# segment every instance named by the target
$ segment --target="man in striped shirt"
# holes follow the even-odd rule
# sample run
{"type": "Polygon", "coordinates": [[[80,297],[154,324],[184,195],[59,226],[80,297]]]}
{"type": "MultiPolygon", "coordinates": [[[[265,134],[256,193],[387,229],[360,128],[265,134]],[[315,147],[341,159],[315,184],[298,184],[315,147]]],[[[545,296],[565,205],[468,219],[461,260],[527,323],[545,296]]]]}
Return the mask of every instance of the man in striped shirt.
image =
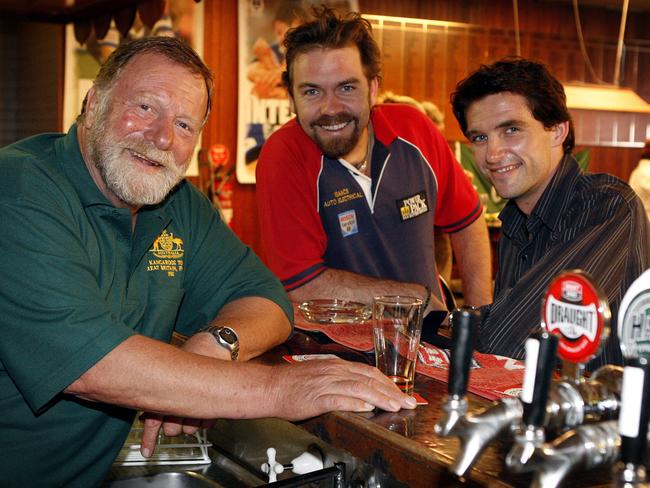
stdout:
{"type": "Polygon", "coordinates": [[[611,336],[606,346],[590,367],[606,363],[622,363],[622,357],[616,331],[616,319],[621,299],[630,285],[650,264],[650,229],[642,203],[627,184],[610,174],[583,174],[571,153],[575,142],[571,117],[566,106],[566,98],[562,85],[542,64],[522,59],[507,59],[480,68],[458,84],[452,96],[453,110],[463,132],[471,142],[478,166],[492,183],[500,196],[510,200],[499,216],[502,223],[502,233],[499,244],[499,268],[496,278],[493,304],[485,307],[478,346],[481,351],[523,359],[525,341],[532,329],[540,324],[542,298],[550,280],[565,269],[580,269],[587,271],[604,292],[612,310],[611,336]]]}

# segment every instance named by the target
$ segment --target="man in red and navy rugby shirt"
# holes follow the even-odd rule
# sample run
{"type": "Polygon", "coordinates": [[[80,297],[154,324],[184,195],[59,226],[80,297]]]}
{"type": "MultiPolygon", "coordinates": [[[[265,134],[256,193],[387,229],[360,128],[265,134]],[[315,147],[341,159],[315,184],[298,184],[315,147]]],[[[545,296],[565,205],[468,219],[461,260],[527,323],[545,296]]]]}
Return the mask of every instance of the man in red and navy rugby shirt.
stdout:
{"type": "Polygon", "coordinates": [[[450,233],[463,284],[466,304],[479,305],[491,302],[491,280],[489,242],[479,197],[453,156],[443,136],[428,118],[415,108],[397,104],[374,106],[379,84],[380,51],[371,36],[369,23],[356,14],[343,19],[325,7],[315,20],[290,31],[285,38],[287,67],[284,77],[292,108],[297,117],[271,135],[263,148],[257,170],[257,190],[265,261],[281,280],[293,301],[324,297],[335,297],[371,302],[373,296],[384,294],[406,294],[421,297],[434,309],[444,309],[434,257],[434,229],[450,233]]]}

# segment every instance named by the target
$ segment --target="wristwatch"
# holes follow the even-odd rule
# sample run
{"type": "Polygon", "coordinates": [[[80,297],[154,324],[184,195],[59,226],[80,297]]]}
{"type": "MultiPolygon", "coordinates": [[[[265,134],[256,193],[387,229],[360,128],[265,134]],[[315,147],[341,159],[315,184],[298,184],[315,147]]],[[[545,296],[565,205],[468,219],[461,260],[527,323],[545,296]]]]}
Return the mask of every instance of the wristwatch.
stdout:
{"type": "Polygon", "coordinates": [[[238,357],[240,345],[239,344],[239,340],[235,330],[226,326],[212,325],[201,329],[201,332],[207,332],[212,334],[220,345],[230,351],[231,360],[236,361],[238,357]]]}

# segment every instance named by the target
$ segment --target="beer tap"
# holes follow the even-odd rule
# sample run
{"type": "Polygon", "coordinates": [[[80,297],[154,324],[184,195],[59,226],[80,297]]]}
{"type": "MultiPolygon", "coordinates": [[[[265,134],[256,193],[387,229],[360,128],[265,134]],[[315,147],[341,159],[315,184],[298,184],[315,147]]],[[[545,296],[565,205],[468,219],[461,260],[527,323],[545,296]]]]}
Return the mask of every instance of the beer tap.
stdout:
{"type": "Polygon", "coordinates": [[[621,458],[613,470],[615,483],[621,487],[631,487],[650,486],[647,476],[644,460],[648,438],[648,423],[650,415],[650,314],[650,270],[646,270],[634,281],[624,296],[619,309],[618,322],[618,334],[623,355],[626,361],[623,383],[621,414],[619,418],[619,433],[621,437],[621,458]]]}
{"type": "Polygon", "coordinates": [[[620,368],[608,366],[599,371],[589,382],[583,377],[584,364],[595,356],[608,334],[609,322],[609,308],[600,291],[585,273],[577,271],[563,272],[551,282],[543,300],[542,313],[542,326],[545,331],[527,341],[526,374],[522,397],[525,407],[523,423],[518,430],[513,447],[506,458],[506,465],[515,472],[540,471],[539,478],[554,487],[554,479],[562,479],[564,473],[579,464],[592,462],[579,457],[583,453],[579,449],[574,457],[570,450],[583,438],[590,438],[602,431],[609,436],[609,427],[584,426],[574,430],[568,438],[562,437],[550,444],[545,444],[545,429],[558,432],[588,421],[600,421],[615,416],[619,407],[620,377],[620,368]],[[563,379],[554,384],[549,393],[550,371],[545,371],[538,358],[545,363],[553,362],[556,348],[563,363],[563,379]],[[527,388],[526,381],[535,373],[533,390],[527,388]],[[531,353],[534,372],[529,372],[528,352],[531,353]]]}
{"type": "Polygon", "coordinates": [[[550,283],[543,300],[542,309],[542,328],[559,338],[557,353],[562,362],[562,378],[551,387],[546,407],[548,417],[545,427],[547,434],[551,432],[560,432],[585,423],[612,419],[618,416],[623,368],[613,365],[605,365],[594,372],[588,380],[583,375],[585,364],[596,356],[603,346],[609,335],[611,314],[605,295],[586,272],[578,270],[570,270],[561,273],[550,283]]]}
{"type": "Polygon", "coordinates": [[[555,355],[558,341],[555,336],[550,336],[545,332],[539,332],[542,340],[534,354],[539,356],[536,363],[534,389],[529,394],[528,377],[528,350],[537,340],[534,335],[527,344],[526,371],[521,399],[524,406],[524,414],[520,425],[516,430],[513,446],[506,458],[506,465],[515,472],[523,472],[528,470],[523,468],[530,458],[534,449],[542,446],[547,437],[555,437],[560,433],[583,424],[616,419],[621,405],[620,394],[622,388],[623,368],[613,365],[606,365],[595,371],[590,379],[580,378],[577,382],[572,378],[564,378],[550,384],[555,357],[550,357],[552,350],[555,355]]]}
{"type": "Polygon", "coordinates": [[[621,414],[619,418],[618,431],[621,438],[621,457],[613,471],[616,484],[620,487],[630,487],[649,486],[644,460],[644,455],[646,451],[648,431],[648,422],[650,418],[650,363],[646,357],[628,359],[624,372],[621,414]]]}
{"type": "MultiPolygon", "coordinates": [[[[529,433],[534,427],[529,425],[521,437],[517,436],[515,445],[506,458],[506,463],[510,469],[519,473],[531,472],[535,473],[530,487],[543,488],[553,488],[558,486],[570,472],[582,469],[589,469],[613,464],[619,458],[621,442],[617,420],[607,420],[599,422],[584,424],[567,431],[550,442],[543,442],[543,429],[535,430],[533,435],[529,433]]],[[[630,463],[619,468],[620,479],[641,480],[645,474],[641,462],[642,452],[631,450],[643,442],[647,433],[647,423],[648,415],[646,411],[645,418],[645,431],[638,430],[638,436],[630,441],[630,463]]],[[[621,408],[621,418],[629,415],[630,419],[636,418],[621,408]]],[[[638,381],[631,388],[638,390],[638,381]]],[[[550,410],[546,408],[547,416],[550,410]]],[[[588,384],[581,381],[581,385],[588,384]]],[[[634,424],[635,420],[628,420],[634,424]]],[[[592,416],[592,420],[597,418],[592,416]]]]}
{"type": "MultiPolygon", "coordinates": [[[[599,369],[591,383],[610,384],[609,391],[620,388],[620,399],[616,403],[620,404],[620,413],[618,421],[610,420],[594,424],[583,425],[567,432],[553,441],[534,448],[526,463],[513,463],[508,465],[520,472],[535,471],[533,486],[556,487],[570,471],[611,465],[620,457],[613,470],[614,480],[617,486],[634,487],[649,486],[645,467],[646,446],[648,441],[648,422],[650,418],[650,367],[647,353],[650,336],[648,312],[650,308],[650,275],[641,276],[630,288],[623,299],[619,314],[618,333],[626,363],[622,381],[617,378],[618,369],[611,366],[599,369]]],[[[584,408],[585,417],[595,418],[607,411],[607,406],[601,408],[584,408]]],[[[589,384],[580,377],[577,387],[589,384]]],[[[567,384],[571,383],[576,378],[569,378],[567,384]]],[[[597,388],[591,392],[597,397],[597,388]]]]}
{"type": "Polygon", "coordinates": [[[530,487],[539,488],[553,488],[559,485],[568,473],[580,469],[589,469],[614,463],[618,457],[620,448],[620,437],[618,433],[617,421],[611,420],[590,424],[582,425],[566,432],[552,441],[535,448],[526,463],[518,467],[518,472],[535,472],[530,487]]]}
{"type": "Polygon", "coordinates": [[[460,441],[460,450],[449,470],[462,477],[487,445],[505,429],[509,428],[522,414],[522,408],[519,400],[512,398],[504,398],[491,408],[476,416],[467,415],[467,402],[466,395],[474,341],[481,316],[477,310],[470,308],[462,308],[454,311],[451,318],[452,324],[452,344],[447,397],[442,407],[444,414],[435,426],[435,432],[442,437],[457,437],[460,441]]]}
{"type": "Polygon", "coordinates": [[[544,428],[547,412],[546,407],[549,389],[555,364],[558,338],[544,330],[540,330],[527,339],[525,346],[526,354],[525,358],[526,366],[521,398],[523,409],[522,423],[515,436],[515,442],[506,458],[506,464],[512,469],[516,471],[519,466],[525,465],[532,455],[535,449],[542,445],[545,440],[544,428]]]}
{"type": "Polygon", "coordinates": [[[512,398],[503,398],[477,414],[468,414],[464,388],[460,393],[450,386],[458,381],[456,373],[467,379],[469,371],[469,358],[463,357],[467,362],[464,369],[455,367],[456,359],[452,354],[449,381],[450,393],[442,408],[445,414],[436,426],[437,435],[458,437],[460,444],[459,452],[449,470],[463,477],[490,442],[500,436],[514,434],[519,443],[511,457],[513,463],[524,464],[529,457],[533,447],[542,445],[544,440],[585,422],[593,422],[615,418],[618,412],[623,368],[611,365],[599,368],[588,381],[582,375],[583,365],[597,353],[609,327],[609,309],[600,292],[585,273],[578,271],[561,273],[551,284],[544,301],[542,327],[536,339],[543,356],[530,371],[540,368],[539,373],[526,372],[540,384],[540,388],[523,388],[535,395],[536,400],[512,398]],[[542,368],[552,362],[549,357],[556,348],[562,351],[560,357],[565,360],[562,379],[548,386],[554,367],[542,368]],[[565,319],[586,311],[580,318],[589,317],[588,330],[561,322],[565,319]],[[560,337],[567,326],[573,335],[570,340],[551,338],[556,335],[560,337]]]}
{"type": "Polygon", "coordinates": [[[478,325],[481,319],[480,312],[472,307],[463,307],[453,311],[450,317],[452,333],[452,346],[451,350],[448,389],[448,395],[442,406],[444,414],[435,426],[435,432],[442,437],[453,435],[459,422],[464,416],[467,411],[467,402],[466,395],[475,340],[478,330],[478,325]]]}

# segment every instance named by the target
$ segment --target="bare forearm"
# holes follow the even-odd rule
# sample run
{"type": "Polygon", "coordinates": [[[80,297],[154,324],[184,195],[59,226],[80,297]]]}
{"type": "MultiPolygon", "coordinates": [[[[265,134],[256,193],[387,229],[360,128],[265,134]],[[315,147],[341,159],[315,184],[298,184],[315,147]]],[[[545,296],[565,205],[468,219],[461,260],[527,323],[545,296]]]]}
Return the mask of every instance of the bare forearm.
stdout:
{"type": "MultiPolygon", "coordinates": [[[[285,313],[278,305],[271,301],[260,297],[245,297],[226,304],[215,318],[212,323],[233,328],[237,333],[240,343],[239,360],[244,361],[257,356],[286,340],[290,334],[291,326],[285,313]]],[[[219,345],[215,347],[224,350],[219,345]]]]}
{"type": "Polygon", "coordinates": [[[64,391],[68,393],[99,402],[168,415],[198,418],[248,418],[261,414],[257,406],[268,400],[265,385],[271,381],[272,375],[269,367],[248,363],[236,364],[186,352],[173,346],[139,335],[129,338],[104,357],[64,391]]]}
{"type": "MultiPolygon", "coordinates": [[[[65,391],[95,401],[163,414],[201,418],[214,418],[209,415],[237,418],[257,415],[255,408],[265,397],[265,381],[245,386],[245,378],[261,378],[270,374],[267,368],[256,365],[242,365],[236,368],[229,362],[229,353],[208,334],[201,333],[189,338],[183,350],[143,336],[133,336],[112,351],[65,391]],[[247,398],[240,398],[243,390],[247,398]]],[[[212,323],[231,327],[237,332],[240,342],[240,361],[255,357],[285,340],[290,332],[289,320],[280,307],[269,300],[259,297],[246,297],[226,303],[212,323]]]]}
{"type": "Polygon", "coordinates": [[[462,280],[465,304],[479,306],[492,302],[491,254],[487,227],[483,215],[468,227],[451,235],[452,244],[457,262],[460,276],[462,280]]]}
{"type": "MultiPolygon", "coordinates": [[[[426,299],[426,290],[423,285],[369,277],[346,271],[330,268],[311,281],[289,293],[289,297],[294,301],[298,302],[318,298],[337,298],[357,301],[370,304],[375,296],[386,295],[406,295],[426,299]]],[[[445,309],[444,305],[438,300],[432,297],[431,309],[445,309]]]]}

